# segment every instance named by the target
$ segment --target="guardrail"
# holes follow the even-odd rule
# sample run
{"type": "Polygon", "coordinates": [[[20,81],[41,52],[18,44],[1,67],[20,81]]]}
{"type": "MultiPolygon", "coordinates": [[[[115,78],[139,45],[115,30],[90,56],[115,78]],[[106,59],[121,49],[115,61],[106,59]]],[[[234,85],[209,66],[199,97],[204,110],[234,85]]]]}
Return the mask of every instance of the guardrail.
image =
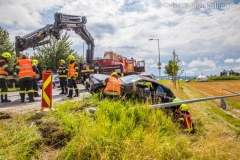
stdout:
{"type": "MultiPolygon", "coordinates": [[[[164,108],[175,106],[177,106],[183,104],[192,103],[204,101],[216,99],[221,99],[221,108],[225,110],[226,110],[227,106],[227,104],[225,100],[225,98],[231,97],[240,96],[240,94],[238,93],[227,90],[228,91],[233,93],[237,93],[236,94],[221,96],[208,97],[204,98],[195,99],[189,100],[185,100],[178,102],[163,103],[159,104],[149,105],[149,107],[153,109],[164,108]]],[[[227,89],[222,89],[225,90],[227,89]]]]}

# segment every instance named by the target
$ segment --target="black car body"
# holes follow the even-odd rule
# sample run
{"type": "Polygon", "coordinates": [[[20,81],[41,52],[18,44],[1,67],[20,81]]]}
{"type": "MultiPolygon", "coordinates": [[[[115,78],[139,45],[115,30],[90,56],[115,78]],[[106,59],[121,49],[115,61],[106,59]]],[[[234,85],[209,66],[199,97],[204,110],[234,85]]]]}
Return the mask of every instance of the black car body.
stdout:
{"type": "MultiPolygon", "coordinates": [[[[149,78],[145,76],[137,75],[127,75],[129,76],[119,77],[122,82],[121,93],[127,97],[132,98],[138,98],[144,100],[151,99],[152,101],[150,102],[155,103],[161,103],[170,102],[175,96],[174,94],[169,87],[166,86],[153,79],[149,78]]],[[[95,93],[101,92],[105,87],[102,82],[103,81],[107,78],[109,78],[109,75],[101,74],[91,74],[89,78],[87,79],[86,80],[86,89],[89,89],[91,93],[92,92],[97,92],[95,93]]]]}

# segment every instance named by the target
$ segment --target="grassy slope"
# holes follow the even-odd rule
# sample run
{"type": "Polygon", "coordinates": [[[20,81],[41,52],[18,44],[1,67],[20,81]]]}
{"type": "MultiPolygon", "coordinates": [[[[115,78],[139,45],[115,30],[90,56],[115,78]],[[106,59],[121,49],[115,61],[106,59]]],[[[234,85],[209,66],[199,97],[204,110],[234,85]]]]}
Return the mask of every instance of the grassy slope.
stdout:
{"type": "MultiPolygon", "coordinates": [[[[192,151],[195,155],[193,159],[237,159],[240,155],[240,151],[239,153],[240,147],[240,121],[234,118],[227,114],[223,111],[215,106],[212,102],[208,101],[190,104],[189,105],[191,114],[197,130],[197,134],[191,137],[192,139],[191,147],[192,151]]],[[[177,95],[183,99],[202,98],[202,95],[194,91],[187,87],[182,84],[182,90],[174,90],[177,95]]],[[[165,83],[172,88],[172,84],[168,82],[165,83]]]]}
{"type": "MultiPolygon", "coordinates": [[[[84,102],[68,102],[54,106],[58,110],[47,115],[40,115],[35,113],[31,113],[24,115],[14,115],[12,119],[4,120],[0,120],[0,159],[99,159],[196,159],[238,159],[240,156],[240,145],[239,126],[235,124],[237,121],[232,118],[227,118],[223,116],[224,112],[215,107],[212,102],[202,102],[189,105],[192,116],[196,127],[197,133],[193,135],[189,135],[181,132],[176,125],[172,123],[170,117],[165,116],[160,110],[149,110],[146,104],[140,104],[136,102],[131,102],[121,103],[117,101],[110,101],[108,100],[99,102],[97,98],[93,98],[85,99],[84,102]],[[86,112],[82,110],[83,106],[93,106],[99,108],[94,115],[90,115],[86,112]],[[46,151],[53,152],[54,154],[48,155],[46,151]]],[[[182,91],[178,90],[173,90],[177,95],[183,99],[187,99],[201,97],[201,95],[184,86],[182,91]]],[[[166,84],[172,88],[171,84],[166,81],[166,84]]]]}

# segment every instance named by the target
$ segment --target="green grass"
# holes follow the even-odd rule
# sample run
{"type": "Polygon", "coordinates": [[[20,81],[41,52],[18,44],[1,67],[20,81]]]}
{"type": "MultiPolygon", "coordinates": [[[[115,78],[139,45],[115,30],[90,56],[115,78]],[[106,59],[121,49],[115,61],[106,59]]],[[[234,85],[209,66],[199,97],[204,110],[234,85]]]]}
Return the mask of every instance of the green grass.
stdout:
{"type": "MultiPolygon", "coordinates": [[[[160,110],[155,110],[149,109],[147,104],[141,103],[134,100],[130,100],[122,103],[121,101],[105,99],[100,101],[96,94],[93,97],[87,98],[82,101],[68,101],[54,105],[55,111],[52,111],[47,114],[33,112],[22,115],[12,115],[12,119],[0,120],[0,159],[12,160],[13,159],[65,159],[175,159],[237,159],[240,155],[240,140],[232,130],[240,127],[234,119],[223,112],[209,103],[201,102],[199,106],[191,105],[190,107],[194,122],[197,130],[196,134],[190,135],[185,133],[180,130],[178,124],[172,123],[171,118],[166,115],[160,110]],[[98,108],[94,114],[89,113],[84,108],[94,107],[98,108]],[[202,107],[205,109],[197,110],[202,107]],[[54,153],[49,156],[48,153],[54,153]]],[[[185,93],[186,87],[182,91],[176,92],[177,96],[185,97],[190,95],[185,93]]],[[[193,96],[199,96],[198,93],[193,92],[193,96]]]]}

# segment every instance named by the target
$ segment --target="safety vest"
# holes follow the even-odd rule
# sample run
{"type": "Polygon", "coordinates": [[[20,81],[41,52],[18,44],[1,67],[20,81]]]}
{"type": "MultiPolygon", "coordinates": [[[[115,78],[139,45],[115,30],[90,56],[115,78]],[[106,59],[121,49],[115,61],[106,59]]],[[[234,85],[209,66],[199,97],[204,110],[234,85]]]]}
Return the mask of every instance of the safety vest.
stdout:
{"type": "Polygon", "coordinates": [[[106,86],[104,90],[104,94],[105,93],[109,91],[118,92],[116,93],[120,94],[120,88],[122,84],[120,80],[118,78],[111,76],[108,81],[106,86]]]}
{"type": "Polygon", "coordinates": [[[68,72],[68,77],[73,77],[75,75],[76,69],[75,71],[75,66],[76,62],[73,62],[73,63],[69,65],[68,72]]]}
{"type": "MultiPolygon", "coordinates": [[[[6,72],[3,68],[3,66],[0,66],[0,78],[6,78],[8,76],[8,72],[6,72]]],[[[5,61],[1,59],[0,62],[4,62],[2,61],[6,62],[5,61]]]]}
{"type": "Polygon", "coordinates": [[[32,63],[30,59],[23,59],[18,61],[19,65],[19,72],[18,76],[20,80],[20,78],[30,77],[32,78],[34,74],[32,66],[32,63]]]}
{"type": "Polygon", "coordinates": [[[183,112],[179,113],[181,114],[181,116],[180,120],[183,121],[183,130],[185,131],[189,131],[190,133],[193,129],[193,124],[191,119],[191,115],[183,112]]]}

